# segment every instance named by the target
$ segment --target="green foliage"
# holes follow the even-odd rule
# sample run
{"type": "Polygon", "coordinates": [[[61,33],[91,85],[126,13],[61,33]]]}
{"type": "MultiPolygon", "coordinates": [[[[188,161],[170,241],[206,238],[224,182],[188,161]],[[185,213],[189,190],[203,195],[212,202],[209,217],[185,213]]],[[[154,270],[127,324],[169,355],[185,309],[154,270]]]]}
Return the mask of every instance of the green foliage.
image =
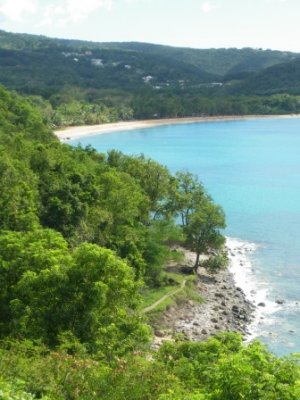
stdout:
{"type": "Polygon", "coordinates": [[[1,337],[8,335],[20,338],[38,339],[51,346],[57,344],[62,333],[69,332],[89,349],[109,358],[117,354],[122,354],[132,348],[134,344],[146,342],[148,338],[148,330],[134,310],[136,306],[138,285],[135,281],[132,269],[119,259],[110,251],[91,244],[81,244],[71,255],[64,240],[59,234],[49,230],[44,230],[25,234],[7,232],[0,235],[0,247],[2,256],[0,260],[1,276],[1,337]]]}
{"type": "MultiPolygon", "coordinates": [[[[272,66],[254,74],[251,74],[248,78],[233,85],[231,89],[231,93],[255,94],[262,95],[268,95],[276,93],[293,94],[300,94],[300,59],[298,57],[292,61],[272,66]]],[[[287,104],[293,105],[292,99],[287,96],[280,96],[281,100],[285,99],[287,104]]],[[[293,112],[293,108],[290,108],[290,112],[293,112]]]]}
{"type": "Polygon", "coordinates": [[[91,103],[86,101],[84,96],[80,92],[76,95],[82,100],[74,100],[67,95],[67,100],[63,97],[57,100],[52,99],[52,102],[46,100],[39,96],[30,96],[29,98],[30,102],[38,108],[43,118],[45,123],[54,128],[59,127],[85,125],[93,125],[105,123],[110,123],[122,120],[124,121],[132,119],[133,115],[133,111],[132,108],[126,105],[107,105],[102,102],[96,103],[95,102],[91,103]]]}
{"type": "Polygon", "coordinates": [[[21,389],[38,397],[46,396],[50,399],[68,399],[72,398],[85,399],[116,400],[120,399],[133,400],[182,400],[243,400],[295,400],[299,399],[300,381],[300,370],[298,358],[277,358],[267,351],[265,347],[256,341],[248,345],[243,344],[240,336],[236,334],[221,334],[202,343],[180,342],[167,342],[155,354],[134,353],[125,358],[117,360],[110,366],[82,353],[68,354],[63,350],[50,351],[29,342],[4,342],[0,349],[0,374],[4,382],[22,382],[21,389]]]}
{"type": "MultiPolygon", "coordinates": [[[[31,393],[26,393],[23,389],[23,385],[21,382],[17,382],[12,384],[4,381],[0,378],[0,396],[1,400],[34,400],[35,397],[30,394],[31,393]]],[[[46,400],[46,397],[41,398],[45,400],[46,400]]]]}
{"type": "Polygon", "coordinates": [[[117,367],[113,372],[109,381],[108,390],[103,399],[107,400],[111,399],[118,400],[126,399],[131,400],[153,400],[158,398],[160,394],[173,390],[176,392],[181,392],[181,384],[177,377],[172,374],[169,374],[163,364],[158,362],[149,362],[146,357],[134,356],[121,361],[117,367]]]}
{"type": "Polygon", "coordinates": [[[0,156],[0,181],[2,189],[0,195],[0,229],[6,229],[26,231],[32,229],[33,229],[39,225],[38,212],[39,207],[38,196],[37,181],[35,175],[27,168],[23,164],[17,160],[13,162],[9,158],[0,156]]]}
{"type": "Polygon", "coordinates": [[[205,196],[205,191],[202,185],[196,176],[188,172],[176,172],[176,184],[175,189],[172,193],[171,200],[169,206],[172,211],[176,213],[176,215],[180,217],[182,227],[184,227],[188,225],[190,221],[190,217],[201,204],[205,196]]]}
{"type": "MultiPolygon", "coordinates": [[[[40,226],[57,230],[62,233],[71,246],[76,246],[85,241],[96,243],[114,250],[134,268],[137,280],[147,274],[149,280],[158,280],[161,273],[161,264],[167,253],[164,243],[175,229],[172,223],[167,222],[162,230],[155,228],[154,219],[163,219],[166,214],[165,206],[172,185],[173,179],[168,170],[155,162],[144,157],[131,157],[111,153],[106,160],[104,155],[97,154],[93,149],[72,148],[59,144],[51,135],[43,137],[43,141],[36,142],[35,127],[28,125],[25,116],[21,126],[13,124],[11,114],[3,114],[3,124],[7,126],[5,133],[12,126],[15,132],[15,137],[7,137],[7,133],[0,134],[0,144],[3,140],[3,156],[0,160],[0,176],[3,189],[0,196],[0,228],[18,231],[27,231],[40,226]]],[[[17,96],[8,101],[11,95],[2,89],[3,109],[9,105],[10,110],[28,107],[28,103],[17,96]]],[[[30,106],[32,113],[38,114],[37,110],[30,106]]]]}
{"type": "Polygon", "coordinates": [[[8,92],[0,85],[0,131],[6,138],[9,142],[13,138],[15,138],[17,134],[22,133],[22,135],[33,140],[38,140],[42,142],[52,141],[54,137],[43,123],[41,116],[29,103],[24,101],[21,97],[12,92],[8,92]]]}
{"type": "Polygon", "coordinates": [[[216,273],[221,269],[225,269],[228,265],[228,258],[226,253],[224,252],[219,252],[219,253],[210,257],[206,260],[201,262],[201,266],[205,268],[211,273],[216,273]]]}
{"type": "MultiPolygon", "coordinates": [[[[242,346],[241,338],[232,334],[222,334],[203,343],[166,344],[158,354],[158,359],[164,362],[169,371],[175,374],[185,386],[186,390],[192,395],[191,399],[198,395],[205,395],[205,399],[224,400],[247,399],[251,400],[268,399],[297,399],[299,395],[299,367],[293,359],[277,359],[272,355],[258,342],[254,342],[247,347],[242,346]]],[[[171,396],[166,398],[176,398],[171,396]]]]}
{"type": "Polygon", "coordinates": [[[135,179],[142,187],[150,202],[150,209],[158,219],[161,213],[165,213],[165,203],[171,189],[172,189],[174,180],[167,168],[150,159],[145,158],[143,155],[137,156],[127,156],[116,150],[111,150],[108,154],[108,164],[111,166],[127,173],[135,179]]]}
{"type": "Polygon", "coordinates": [[[147,232],[144,245],[144,257],[146,261],[145,278],[146,283],[152,286],[158,286],[162,283],[164,276],[163,277],[162,265],[166,264],[167,261],[173,258],[173,253],[165,243],[176,241],[180,241],[182,238],[182,233],[179,227],[175,225],[174,221],[168,220],[155,220],[148,229],[147,232]]]}
{"type": "Polygon", "coordinates": [[[74,253],[74,265],[68,273],[72,295],[74,308],[71,313],[72,317],[72,323],[75,334],[83,342],[89,343],[93,349],[105,355],[109,359],[115,354],[122,354],[134,348],[137,343],[147,343],[149,332],[148,327],[142,324],[142,320],[135,311],[137,303],[137,293],[138,285],[135,281],[133,272],[122,260],[118,260],[111,251],[89,244],[83,244],[74,253]]]}
{"type": "Polygon", "coordinates": [[[50,351],[46,348],[42,346],[29,341],[6,341],[2,343],[0,351],[0,374],[6,381],[13,382],[21,382],[21,389],[33,395],[28,399],[39,398],[46,400],[81,399],[96,399],[101,398],[106,391],[107,382],[111,372],[110,366],[103,362],[91,358],[81,351],[71,354],[64,350],[59,348],[54,351],[50,351]]]}
{"type": "MultiPolygon", "coordinates": [[[[181,218],[181,223],[186,240],[187,246],[197,253],[194,268],[196,272],[199,262],[200,254],[208,254],[213,250],[217,250],[221,249],[224,243],[224,238],[219,229],[225,229],[225,217],[221,207],[213,203],[212,199],[206,193],[202,185],[199,181],[197,177],[187,172],[181,172],[176,175],[177,187],[171,198],[169,207],[181,218]]],[[[219,263],[222,259],[217,260],[219,263]]]]}

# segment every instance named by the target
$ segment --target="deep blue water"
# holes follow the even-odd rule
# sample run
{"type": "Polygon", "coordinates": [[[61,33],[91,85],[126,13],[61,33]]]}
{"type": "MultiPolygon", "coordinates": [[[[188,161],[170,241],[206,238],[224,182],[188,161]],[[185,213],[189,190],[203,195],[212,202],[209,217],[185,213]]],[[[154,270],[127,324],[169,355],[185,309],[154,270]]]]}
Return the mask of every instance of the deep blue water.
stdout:
{"type": "Polygon", "coordinates": [[[272,302],[279,298],[285,300],[285,304],[274,313],[262,320],[259,329],[259,336],[277,354],[300,352],[300,304],[300,268],[300,119],[274,119],[198,123],[163,126],[124,132],[118,132],[82,138],[78,141],[71,141],[73,145],[79,143],[84,146],[90,144],[98,150],[104,152],[110,149],[117,149],[129,154],[144,154],[168,166],[171,171],[186,170],[196,173],[216,202],[224,208],[227,219],[226,235],[257,243],[258,249],[252,257],[253,270],[258,281],[268,289],[268,298],[272,302]]]}

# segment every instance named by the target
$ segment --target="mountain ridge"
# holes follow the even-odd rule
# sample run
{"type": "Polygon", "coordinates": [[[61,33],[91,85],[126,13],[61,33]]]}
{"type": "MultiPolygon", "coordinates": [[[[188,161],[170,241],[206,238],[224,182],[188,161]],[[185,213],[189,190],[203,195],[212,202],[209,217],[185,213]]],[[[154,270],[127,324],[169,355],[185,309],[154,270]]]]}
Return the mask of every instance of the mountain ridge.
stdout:
{"type": "Polygon", "coordinates": [[[121,120],[180,117],[187,116],[220,115],[280,114],[299,112],[300,78],[300,65],[298,61],[300,54],[296,53],[247,48],[241,49],[195,49],[136,42],[99,43],[65,39],[55,39],[37,35],[17,34],[0,31],[0,82],[10,89],[16,90],[23,95],[34,96],[32,101],[39,106],[45,118],[53,127],[83,124],[96,124],[121,120]]]}

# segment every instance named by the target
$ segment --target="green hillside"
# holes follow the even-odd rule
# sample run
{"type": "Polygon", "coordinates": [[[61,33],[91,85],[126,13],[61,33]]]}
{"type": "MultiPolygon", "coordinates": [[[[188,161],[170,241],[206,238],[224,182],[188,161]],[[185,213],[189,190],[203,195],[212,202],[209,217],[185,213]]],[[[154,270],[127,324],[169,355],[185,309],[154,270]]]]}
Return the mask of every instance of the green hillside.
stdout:
{"type": "Polygon", "coordinates": [[[52,127],[113,122],[122,120],[212,115],[282,114],[300,112],[299,98],[299,68],[298,55],[294,53],[246,48],[242,49],[208,49],[204,50],[139,43],[99,43],[74,40],[54,39],[41,36],[8,33],[0,30],[0,82],[9,88],[31,97],[31,102],[41,110],[45,122],[52,127]]]}
{"type": "Polygon", "coordinates": [[[178,62],[180,65],[185,64],[195,67],[212,75],[221,77],[227,74],[238,73],[249,71],[258,71],[276,64],[293,60],[298,55],[290,52],[245,48],[241,49],[232,48],[226,49],[200,49],[184,48],[135,42],[111,43],[100,43],[76,40],[56,39],[26,34],[17,34],[0,31],[0,47],[4,49],[13,50],[33,50],[51,48],[67,48],[80,51],[89,50],[115,50],[122,59],[125,52],[134,52],[137,57],[142,56],[146,54],[154,57],[154,61],[157,61],[156,56],[162,57],[162,63],[165,58],[178,62]]]}
{"type": "Polygon", "coordinates": [[[252,74],[243,81],[233,86],[232,92],[237,93],[249,94],[268,95],[276,93],[281,93],[300,94],[300,58],[297,58],[290,62],[280,64],[267,68],[260,72],[252,74]]]}
{"type": "Polygon", "coordinates": [[[223,77],[229,74],[259,71],[276,64],[292,60],[297,56],[295,53],[278,51],[247,48],[239,49],[235,48],[203,49],[181,48],[175,47],[132,42],[134,43],[129,43],[107,44],[108,47],[111,46],[124,49],[147,52],[148,54],[159,55],[166,54],[175,61],[183,61],[221,77],[223,77]]]}

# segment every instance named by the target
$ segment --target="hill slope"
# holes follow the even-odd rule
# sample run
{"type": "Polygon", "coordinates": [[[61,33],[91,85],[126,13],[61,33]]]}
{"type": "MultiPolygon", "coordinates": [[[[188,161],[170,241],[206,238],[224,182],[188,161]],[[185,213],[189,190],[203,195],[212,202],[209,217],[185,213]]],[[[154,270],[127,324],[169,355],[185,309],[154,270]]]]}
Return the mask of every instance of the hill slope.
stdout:
{"type": "Polygon", "coordinates": [[[8,86],[25,92],[34,93],[39,92],[45,95],[57,90],[64,84],[75,85],[86,88],[115,88],[127,90],[137,90],[142,89],[147,85],[153,87],[172,87],[176,86],[192,87],[204,83],[221,82],[224,76],[249,72],[256,72],[279,63],[288,62],[294,59],[297,55],[292,53],[267,50],[257,50],[248,48],[240,49],[192,49],[133,42],[129,43],[99,43],[73,40],[53,39],[41,36],[22,34],[16,34],[0,31],[0,81],[8,86]]]}
{"type": "Polygon", "coordinates": [[[127,43],[99,43],[75,40],[55,39],[39,36],[23,34],[16,34],[0,31],[0,82],[9,88],[32,97],[31,101],[41,109],[45,122],[54,127],[61,126],[114,122],[120,120],[209,115],[250,114],[268,114],[298,112],[299,106],[298,98],[268,99],[253,97],[259,95],[282,93],[291,95],[299,93],[299,54],[286,52],[245,48],[241,49],[192,49],[133,42],[127,43]]]}
{"type": "Polygon", "coordinates": [[[277,93],[281,93],[300,94],[300,57],[290,62],[279,64],[266,69],[258,73],[253,74],[243,81],[239,83],[232,88],[232,92],[237,93],[267,95],[277,93]]]}

